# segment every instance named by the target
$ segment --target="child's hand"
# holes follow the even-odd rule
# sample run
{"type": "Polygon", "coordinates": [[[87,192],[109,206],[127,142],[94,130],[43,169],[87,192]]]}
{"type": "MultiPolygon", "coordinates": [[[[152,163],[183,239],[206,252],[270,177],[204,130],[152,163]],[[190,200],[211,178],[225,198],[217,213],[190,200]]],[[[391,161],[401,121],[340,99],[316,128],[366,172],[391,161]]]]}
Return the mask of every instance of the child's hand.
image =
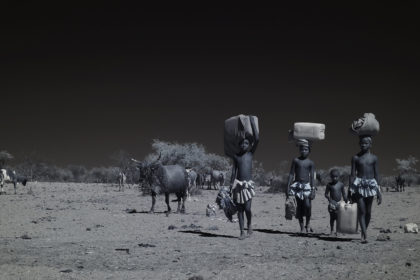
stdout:
{"type": "Polygon", "coordinates": [[[382,202],[382,196],[380,195],[378,196],[377,197],[377,203],[379,206],[382,202]]]}
{"type": "Polygon", "coordinates": [[[311,200],[315,199],[316,193],[315,189],[312,189],[311,191],[310,198],[311,200]]]}

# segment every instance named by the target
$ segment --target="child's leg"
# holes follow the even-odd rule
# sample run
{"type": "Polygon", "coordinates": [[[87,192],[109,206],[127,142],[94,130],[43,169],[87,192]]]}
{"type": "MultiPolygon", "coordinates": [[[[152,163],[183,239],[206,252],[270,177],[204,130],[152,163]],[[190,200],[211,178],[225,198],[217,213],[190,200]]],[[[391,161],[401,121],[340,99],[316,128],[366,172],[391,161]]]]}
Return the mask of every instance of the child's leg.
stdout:
{"type": "Polygon", "coordinates": [[[310,230],[312,231],[312,229],[310,229],[310,224],[311,212],[311,199],[308,197],[304,199],[304,205],[305,211],[304,211],[306,218],[306,231],[308,232],[310,230]]]}
{"type": "Polygon", "coordinates": [[[373,202],[373,198],[374,198],[373,196],[371,197],[364,198],[366,209],[366,221],[365,219],[366,225],[366,229],[368,228],[371,218],[371,210],[373,202]]]}
{"type": "Polygon", "coordinates": [[[252,211],[251,213],[252,198],[245,203],[245,212],[247,220],[247,222],[248,234],[252,234],[252,211]]]}
{"type": "Polygon", "coordinates": [[[244,204],[237,204],[238,216],[239,225],[241,234],[241,237],[244,236],[244,213],[245,209],[244,204]]]}
{"type": "Polygon", "coordinates": [[[358,211],[358,215],[359,223],[361,228],[362,234],[361,232],[362,237],[362,241],[365,241],[367,236],[366,235],[366,208],[365,201],[363,197],[359,195],[358,199],[357,200],[358,211]]]}
{"type": "Polygon", "coordinates": [[[303,219],[304,211],[304,204],[303,200],[300,199],[296,197],[297,206],[296,213],[296,218],[298,218],[300,227],[301,228],[301,232],[304,232],[304,223],[303,219]]]}
{"type": "Polygon", "coordinates": [[[330,229],[332,235],[334,228],[334,213],[330,212],[330,229]]]}

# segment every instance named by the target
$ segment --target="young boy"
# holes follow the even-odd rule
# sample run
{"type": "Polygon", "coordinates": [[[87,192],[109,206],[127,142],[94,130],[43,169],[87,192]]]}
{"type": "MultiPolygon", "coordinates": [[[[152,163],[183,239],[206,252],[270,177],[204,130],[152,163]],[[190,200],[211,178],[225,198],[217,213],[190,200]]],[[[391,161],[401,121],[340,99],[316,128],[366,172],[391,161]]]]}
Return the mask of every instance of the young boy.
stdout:
{"type": "MultiPolygon", "coordinates": [[[[347,196],[345,190],[344,184],[338,180],[340,175],[338,169],[331,169],[330,174],[331,181],[327,184],[325,192],[325,196],[329,202],[328,209],[330,216],[330,220],[331,236],[333,233],[334,223],[337,219],[338,202],[340,202],[342,197],[347,203],[347,196]]],[[[337,235],[337,228],[334,234],[337,235]]]]}
{"type": "Polygon", "coordinates": [[[360,136],[359,143],[361,150],[358,154],[353,157],[351,163],[351,172],[350,179],[349,196],[353,202],[357,202],[358,210],[358,218],[361,229],[361,243],[367,243],[367,230],[371,217],[371,209],[374,196],[377,196],[377,202],[379,206],[382,201],[382,197],[378,183],[377,157],[370,152],[372,141],[371,135],[360,136]]]}
{"type": "Polygon", "coordinates": [[[313,178],[314,180],[314,163],[308,158],[310,151],[309,141],[305,139],[298,139],[297,144],[301,155],[292,161],[291,169],[289,175],[286,194],[287,199],[291,195],[295,195],[297,203],[296,217],[299,221],[302,234],[306,228],[306,232],[313,231],[310,226],[311,208],[311,200],[315,198],[315,192],[313,178]],[[306,224],[304,228],[303,217],[306,216],[306,224]],[[291,185],[293,178],[295,181],[291,185]]]}
{"type": "Polygon", "coordinates": [[[231,182],[231,192],[233,199],[238,211],[238,216],[240,231],[240,235],[239,239],[242,240],[252,235],[252,227],[251,220],[252,216],[251,209],[252,198],[255,194],[254,189],[254,183],[252,180],[252,165],[253,155],[256,150],[259,140],[256,130],[255,123],[251,117],[251,125],[254,135],[250,141],[250,137],[246,137],[239,143],[241,152],[233,157],[233,164],[231,182]],[[248,230],[246,236],[244,230],[244,213],[246,214],[248,230]]]}

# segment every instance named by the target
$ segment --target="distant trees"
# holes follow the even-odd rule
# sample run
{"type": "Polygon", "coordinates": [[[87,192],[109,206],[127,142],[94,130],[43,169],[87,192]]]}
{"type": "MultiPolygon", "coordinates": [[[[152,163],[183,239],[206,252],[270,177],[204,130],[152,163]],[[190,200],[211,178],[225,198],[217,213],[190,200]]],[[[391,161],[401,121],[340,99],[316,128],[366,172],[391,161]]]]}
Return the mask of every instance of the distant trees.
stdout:
{"type": "Polygon", "coordinates": [[[411,155],[410,155],[405,159],[396,159],[397,166],[396,169],[398,171],[399,175],[403,177],[408,186],[409,186],[413,183],[419,183],[419,181],[420,177],[415,173],[417,172],[416,165],[418,161],[419,160],[415,157],[411,155]]]}
{"type": "Polygon", "coordinates": [[[15,157],[7,151],[3,150],[4,151],[0,151],[0,168],[5,168],[7,162],[15,157]]]}
{"type": "Polygon", "coordinates": [[[417,171],[416,167],[415,167],[418,161],[418,159],[411,155],[406,159],[396,159],[397,166],[396,169],[400,174],[413,173],[417,171]]]}
{"type": "Polygon", "coordinates": [[[163,141],[155,139],[152,144],[153,153],[149,154],[145,159],[147,162],[151,162],[157,159],[161,155],[160,161],[165,165],[178,164],[187,168],[191,168],[192,167],[199,171],[203,171],[208,169],[212,169],[228,171],[230,167],[230,164],[228,158],[211,153],[207,153],[203,145],[195,143],[183,143],[183,144],[171,142],[163,141]]]}

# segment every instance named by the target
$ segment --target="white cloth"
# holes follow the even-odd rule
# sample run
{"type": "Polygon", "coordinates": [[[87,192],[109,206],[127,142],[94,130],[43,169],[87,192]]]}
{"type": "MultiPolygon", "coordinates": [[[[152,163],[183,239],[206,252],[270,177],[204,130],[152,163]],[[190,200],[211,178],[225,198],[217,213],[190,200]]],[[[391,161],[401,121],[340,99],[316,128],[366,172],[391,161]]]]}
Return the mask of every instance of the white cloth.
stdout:
{"type": "Polygon", "coordinates": [[[252,180],[246,181],[242,181],[235,179],[232,189],[233,199],[235,203],[244,204],[254,196],[255,196],[254,186],[255,184],[252,180]]]}
{"type": "Polygon", "coordinates": [[[290,186],[289,191],[289,195],[291,196],[295,196],[298,198],[302,200],[306,197],[310,197],[311,193],[311,187],[310,183],[305,183],[295,182],[291,185],[290,186]]]}
{"type": "Polygon", "coordinates": [[[356,177],[353,183],[349,188],[350,192],[352,195],[358,193],[362,196],[365,197],[369,197],[377,195],[380,190],[379,191],[379,186],[376,180],[374,179],[364,179],[357,177],[356,177]]]}

